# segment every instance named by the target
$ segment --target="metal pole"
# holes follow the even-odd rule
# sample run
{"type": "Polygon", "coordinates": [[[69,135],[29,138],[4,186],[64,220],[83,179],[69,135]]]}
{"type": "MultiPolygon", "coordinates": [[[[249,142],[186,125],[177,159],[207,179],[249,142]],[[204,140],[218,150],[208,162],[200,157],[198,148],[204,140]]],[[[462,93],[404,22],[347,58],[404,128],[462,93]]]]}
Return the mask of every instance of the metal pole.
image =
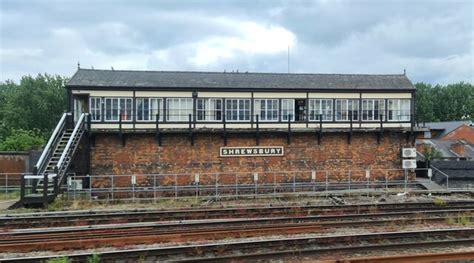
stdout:
{"type": "Polygon", "coordinates": [[[296,184],[295,179],[296,181],[296,172],[293,172],[293,191],[295,194],[296,190],[296,184]]]}
{"type": "Polygon", "coordinates": [[[238,175],[236,172],[235,177],[235,191],[236,189],[235,195],[237,199],[238,196],[238,191],[239,193],[238,184],[238,175]]]}
{"type": "Polygon", "coordinates": [[[218,173],[216,173],[215,176],[215,199],[217,202],[218,194],[218,173]]]}
{"type": "Polygon", "coordinates": [[[349,169],[348,174],[348,189],[351,190],[351,172],[349,169]]]}
{"type": "Polygon", "coordinates": [[[92,176],[89,176],[89,193],[90,201],[92,201],[92,176]]]}
{"type": "Polygon", "coordinates": [[[114,199],[114,177],[115,176],[111,175],[111,192],[112,190],[111,195],[112,202],[114,199]]]}
{"type": "Polygon", "coordinates": [[[23,173],[21,176],[20,196],[21,203],[22,202],[23,202],[25,195],[26,181],[25,183],[26,178],[25,180],[25,176],[23,173]]]}
{"type": "Polygon", "coordinates": [[[7,196],[8,192],[8,174],[5,174],[5,185],[4,183],[5,187],[5,193],[7,196]]]}
{"type": "Polygon", "coordinates": [[[273,173],[273,181],[274,191],[274,195],[276,195],[276,175],[277,174],[273,173]]]}
{"type": "Polygon", "coordinates": [[[177,178],[177,174],[174,175],[175,183],[175,188],[174,186],[175,190],[175,199],[179,198],[178,197],[178,193],[177,178]]]}
{"type": "Polygon", "coordinates": [[[407,169],[404,169],[404,174],[405,174],[404,178],[405,176],[404,183],[405,192],[407,192],[407,178],[408,174],[407,169]]]}
{"type": "Polygon", "coordinates": [[[132,183],[132,202],[135,203],[135,183],[132,183]]]}
{"type": "Polygon", "coordinates": [[[156,174],[152,175],[154,176],[154,182],[153,180],[154,184],[153,187],[154,193],[153,197],[154,195],[154,203],[156,203],[156,174]]]}
{"type": "Polygon", "coordinates": [[[325,185],[326,190],[326,194],[327,196],[328,186],[328,171],[326,171],[326,187],[325,185]]]}

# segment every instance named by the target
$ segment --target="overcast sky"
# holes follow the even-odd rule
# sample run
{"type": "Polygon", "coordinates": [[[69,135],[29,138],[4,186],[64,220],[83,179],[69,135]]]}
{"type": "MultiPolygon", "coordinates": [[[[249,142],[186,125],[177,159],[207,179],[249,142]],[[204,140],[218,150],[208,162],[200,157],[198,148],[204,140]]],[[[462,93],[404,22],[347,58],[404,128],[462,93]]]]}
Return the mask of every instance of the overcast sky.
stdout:
{"type": "Polygon", "coordinates": [[[83,68],[108,69],[165,70],[221,71],[288,72],[288,45],[290,48],[290,71],[294,73],[366,73],[399,74],[406,68],[407,76],[414,82],[420,81],[445,84],[463,81],[474,83],[474,1],[431,1],[427,0],[395,1],[249,1],[117,1],[54,1],[0,0],[0,38],[0,81],[11,79],[18,81],[22,75],[43,73],[58,74],[69,77],[76,71],[78,60],[83,68]]]}

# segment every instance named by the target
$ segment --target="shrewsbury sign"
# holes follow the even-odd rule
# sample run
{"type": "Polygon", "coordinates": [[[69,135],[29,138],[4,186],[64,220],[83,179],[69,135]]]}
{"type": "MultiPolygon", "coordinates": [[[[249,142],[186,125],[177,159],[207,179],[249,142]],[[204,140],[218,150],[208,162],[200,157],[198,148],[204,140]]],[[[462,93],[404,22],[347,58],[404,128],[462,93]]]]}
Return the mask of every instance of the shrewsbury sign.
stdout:
{"type": "Polygon", "coordinates": [[[223,157],[229,157],[250,156],[248,157],[255,156],[282,156],[284,155],[284,151],[283,146],[263,146],[261,147],[221,147],[220,150],[220,156],[223,157]]]}

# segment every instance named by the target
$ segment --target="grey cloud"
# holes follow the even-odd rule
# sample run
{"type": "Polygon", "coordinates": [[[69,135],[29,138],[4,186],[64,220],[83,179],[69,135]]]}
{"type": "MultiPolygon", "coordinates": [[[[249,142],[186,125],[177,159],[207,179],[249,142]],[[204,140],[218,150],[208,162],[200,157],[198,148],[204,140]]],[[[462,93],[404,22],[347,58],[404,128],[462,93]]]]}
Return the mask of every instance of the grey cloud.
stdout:
{"type": "Polygon", "coordinates": [[[186,70],[233,70],[267,72],[287,72],[286,52],[278,52],[269,54],[245,52],[233,49],[234,54],[202,66],[195,65],[190,58],[195,57],[196,45],[213,38],[230,38],[238,36],[236,32],[240,22],[252,22],[265,27],[278,27],[292,32],[296,38],[296,45],[291,47],[291,72],[382,73],[401,73],[405,67],[413,81],[437,82],[474,81],[474,18],[472,1],[368,1],[219,1],[215,0],[203,1],[82,1],[69,2],[59,1],[7,1],[0,1],[0,64],[0,81],[10,78],[17,80],[23,75],[44,72],[72,75],[78,60],[84,66],[107,67],[111,66],[135,69],[186,70]],[[218,19],[226,19],[236,26],[220,23],[218,19]]]}

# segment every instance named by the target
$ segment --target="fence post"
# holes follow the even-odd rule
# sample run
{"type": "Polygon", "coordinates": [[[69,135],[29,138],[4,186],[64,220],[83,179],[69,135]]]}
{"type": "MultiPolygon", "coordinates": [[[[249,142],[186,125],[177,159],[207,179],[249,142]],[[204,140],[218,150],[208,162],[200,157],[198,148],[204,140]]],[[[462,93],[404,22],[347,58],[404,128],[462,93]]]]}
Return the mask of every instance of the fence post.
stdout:
{"type": "Polygon", "coordinates": [[[238,186],[238,173],[236,173],[235,176],[235,192],[236,190],[235,195],[236,199],[237,199],[239,191],[238,186]]]}
{"type": "Polygon", "coordinates": [[[407,180],[408,174],[407,169],[404,169],[404,184],[405,194],[407,191],[407,180]]]}
{"type": "Polygon", "coordinates": [[[90,202],[92,202],[92,179],[93,179],[91,175],[89,175],[89,194],[90,202]]]}
{"type": "Polygon", "coordinates": [[[54,196],[57,196],[59,193],[58,179],[58,175],[56,172],[56,176],[53,179],[54,186],[53,184],[54,190],[54,196]]]}
{"type": "Polygon", "coordinates": [[[277,174],[273,173],[273,181],[274,195],[276,195],[276,175],[277,174]]]}
{"type": "Polygon", "coordinates": [[[388,190],[388,177],[386,173],[385,175],[385,182],[386,190],[388,190]]]}
{"type": "Polygon", "coordinates": [[[254,184],[255,190],[254,188],[255,192],[255,197],[257,197],[258,193],[258,173],[254,173],[253,176],[254,174],[254,184]]]}
{"type": "Polygon", "coordinates": [[[154,203],[156,203],[156,174],[152,175],[154,176],[153,187],[154,195],[153,193],[154,203]]]}
{"type": "Polygon", "coordinates": [[[178,181],[177,174],[175,174],[174,176],[175,188],[174,186],[175,190],[175,199],[179,198],[178,197],[178,184],[177,186],[178,181]]]}
{"type": "Polygon", "coordinates": [[[113,202],[114,200],[114,177],[115,176],[111,175],[111,198],[113,202]]]}
{"type": "Polygon", "coordinates": [[[296,180],[295,182],[296,178],[296,172],[293,172],[293,191],[295,194],[296,190],[296,180]]]}
{"type": "Polygon", "coordinates": [[[46,171],[43,175],[43,191],[42,195],[43,199],[43,206],[46,210],[47,209],[48,203],[47,197],[48,185],[49,181],[48,174],[46,171]]]}
{"type": "Polygon", "coordinates": [[[216,173],[215,176],[215,201],[219,200],[218,199],[218,173],[216,173]]]}
{"type": "Polygon", "coordinates": [[[326,171],[326,179],[325,177],[326,182],[325,185],[326,183],[325,188],[326,194],[327,196],[328,188],[328,171],[326,171]]]}
{"type": "Polygon", "coordinates": [[[25,197],[26,183],[25,174],[22,174],[21,177],[20,199],[20,200],[23,205],[24,197],[25,197]]]}
{"type": "Polygon", "coordinates": [[[5,195],[9,194],[8,193],[8,174],[5,174],[5,185],[4,183],[5,189],[5,195]]]}
{"type": "Polygon", "coordinates": [[[348,173],[348,189],[351,190],[351,170],[349,170],[348,173]]]}

